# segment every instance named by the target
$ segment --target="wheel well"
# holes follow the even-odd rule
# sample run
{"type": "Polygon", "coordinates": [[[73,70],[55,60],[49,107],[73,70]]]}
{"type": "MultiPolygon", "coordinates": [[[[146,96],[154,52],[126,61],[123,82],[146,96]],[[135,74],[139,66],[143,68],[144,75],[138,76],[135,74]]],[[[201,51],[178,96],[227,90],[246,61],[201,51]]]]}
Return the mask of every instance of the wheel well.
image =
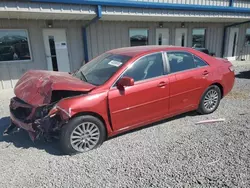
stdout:
{"type": "Polygon", "coordinates": [[[71,117],[72,118],[80,116],[89,115],[93,116],[99,119],[103,124],[105,128],[106,132],[106,138],[107,136],[108,131],[107,133],[107,127],[105,126],[107,126],[103,117],[97,113],[93,112],[81,112],[79,113],[78,113],[71,117]]]}
{"type": "Polygon", "coordinates": [[[221,94],[221,98],[223,98],[224,94],[223,87],[220,83],[214,83],[210,86],[214,85],[218,86],[220,88],[221,94]]]}

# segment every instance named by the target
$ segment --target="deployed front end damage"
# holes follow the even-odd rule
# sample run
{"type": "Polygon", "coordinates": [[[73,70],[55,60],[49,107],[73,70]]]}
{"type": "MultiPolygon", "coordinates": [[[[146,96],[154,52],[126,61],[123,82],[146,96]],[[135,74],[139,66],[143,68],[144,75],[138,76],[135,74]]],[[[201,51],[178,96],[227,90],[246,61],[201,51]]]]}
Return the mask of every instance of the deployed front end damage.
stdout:
{"type": "Polygon", "coordinates": [[[69,109],[63,109],[57,106],[58,100],[53,102],[53,100],[60,99],[59,96],[62,97],[62,93],[65,93],[63,98],[71,97],[79,95],[84,93],[83,92],[65,91],[56,91],[58,92],[53,92],[52,96],[52,101],[50,104],[35,106],[28,104],[17,97],[12,98],[10,104],[10,113],[11,123],[9,127],[5,130],[4,134],[9,134],[19,128],[25,129],[29,133],[30,137],[33,141],[41,137],[41,136],[47,140],[53,137],[57,137],[59,131],[64,124],[69,120],[70,116],[69,109]]]}
{"type": "Polygon", "coordinates": [[[10,115],[11,123],[4,133],[5,134],[9,134],[17,128],[21,128],[27,130],[30,136],[33,141],[42,135],[46,138],[48,138],[59,131],[63,124],[67,122],[71,115],[68,113],[68,109],[63,109],[57,106],[57,103],[63,99],[80,95],[86,94],[96,87],[79,79],[74,77],[67,73],[63,73],[51,71],[34,71],[27,71],[19,80],[15,87],[14,92],[16,97],[12,98],[10,102],[10,115]]]}

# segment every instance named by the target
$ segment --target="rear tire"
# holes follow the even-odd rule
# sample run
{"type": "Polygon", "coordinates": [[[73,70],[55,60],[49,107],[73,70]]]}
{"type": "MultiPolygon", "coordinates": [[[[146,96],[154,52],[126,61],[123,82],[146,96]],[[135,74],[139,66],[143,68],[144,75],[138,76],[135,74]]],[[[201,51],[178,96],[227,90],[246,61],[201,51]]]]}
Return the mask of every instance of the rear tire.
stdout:
{"type": "Polygon", "coordinates": [[[204,93],[201,99],[198,110],[197,109],[198,113],[203,114],[209,114],[214,112],[218,107],[220,103],[221,97],[221,91],[219,87],[215,85],[211,85],[213,86],[208,87],[204,93]]]}
{"type": "Polygon", "coordinates": [[[62,128],[60,136],[60,142],[61,150],[62,150],[64,154],[71,155],[79,153],[81,153],[89,151],[98,147],[103,143],[106,137],[106,130],[104,124],[97,118],[93,116],[87,115],[83,115],[85,116],[79,116],[72,119],[62,128]]]}

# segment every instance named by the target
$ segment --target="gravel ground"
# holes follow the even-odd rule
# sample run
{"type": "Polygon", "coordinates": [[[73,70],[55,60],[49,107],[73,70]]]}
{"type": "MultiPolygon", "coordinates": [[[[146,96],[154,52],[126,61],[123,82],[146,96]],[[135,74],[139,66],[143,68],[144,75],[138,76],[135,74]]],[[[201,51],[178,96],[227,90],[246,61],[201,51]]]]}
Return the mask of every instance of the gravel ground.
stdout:
{"type": "MultiPolygon", "coordinates": [[[[250,187],[250,73],[250,65],[236,67],[237,78],[234,89],[227,97],[223,99],[220,106],[216,112],[210,115],[200,116],[193,113],[188,113],[170,120],[161,122],[143,129],[128,133],[114,138],[107,141],[99,148],[90,152],[73,156],[61,156],[56,143],[48,144],[41,142],[34,144],[30,141],[26,132],[22,131],[17,133],[13,136],[4,136],[0,135],[0,168],[1,172],[0,181],[0,188],[23,187],[125,187],[245,187],[250,187]],[[210,124],[195,125],[195,122],[211,118],[226,118],[226,122],[210,124]],[[249,75],[241,73],[247,70],[249,75]]],[[[1,134],[9,122],[8,111],[8,106],[9,98],[13,95],[11,91],[1,91],[0,102],[0,132],[1,134]]]]}

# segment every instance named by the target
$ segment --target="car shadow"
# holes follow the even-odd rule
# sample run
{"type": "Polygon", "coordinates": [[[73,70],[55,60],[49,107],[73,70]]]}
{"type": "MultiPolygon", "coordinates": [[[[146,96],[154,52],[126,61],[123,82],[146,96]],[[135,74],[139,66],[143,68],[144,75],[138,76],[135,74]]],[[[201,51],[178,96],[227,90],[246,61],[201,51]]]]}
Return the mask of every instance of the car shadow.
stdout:
{"type": "Polygon", "coordinates": [[[12,144],[17,148],[24,148],[22,149],[35,148],[41,150],[43,150],[50,154],[55,155],[62,155],[62,154],[59,149],[58,142],[58,140],[53,140],[53,141],[49,143],[42,140],[38,140],[34,142],[30,139],[28,133],[24,130],[20,129],[20,131],[14,133],[9,135],[3,135],[3,133],[5,130],[9,125],[10,121],[10,117],[4,117],[0,119],[0,143],[3,142],[9,143],[5,146],[8,147],[12,144]]]}
{"type": "Polygon", "coordinates": [[[249,71],[245,71],[238,73],[240,74],[235,75],[235,77],[240,78],[246,79],[250,79],[250,69],[249,71]]]}
{"type": "Polygon", "coordinates": [[[188,112],[175,116],[173,116],[173,117],[158,121],[147,125],[136,128],[132,130],[127,131],[114,136],[107,139],[107,141],[124,135],[139,131],[143,129],[146,129],[151,127],[156,126],[160,124],[166,123],[171,121],[174,120],[183,118],[187,116],[194,116],[198,115],[197,111],[190,111],[192,112],[188,112]]]}
{"type": "MultiPolygon", "coordinates": [[[[25,149],[34,148],[41,150],[43,150],[52,155],[54,155],[59,156],[64,154],[60,151],[59,146],[58,140],[55,140],[55,139],[51,142],[47,142],[40,140],[34,141],[33,143],[29,137],[28,133],[24,130],[20,129],[20,131],[14,133],[9,135],[3,135],[4,130],[9,126],[10,121],[10,117],[4,117],[0,119],[0,143],[3,142],[10,143],[5,147],[10,147],[8,146],[12,144],[17,148],[21,148],[25,149]]],[[[128,134],[144,129],[159,125],[160,124],[168,122],[174,120],[183,118],[187,116],[196,116],[197,112],[195,111],[191,111],[193,112],[189,112],[176,116],[166,119],[150,124],[140,127],[134,129],[129,131],[124,132],[109,138],[106,141],[128,134]]]]}

